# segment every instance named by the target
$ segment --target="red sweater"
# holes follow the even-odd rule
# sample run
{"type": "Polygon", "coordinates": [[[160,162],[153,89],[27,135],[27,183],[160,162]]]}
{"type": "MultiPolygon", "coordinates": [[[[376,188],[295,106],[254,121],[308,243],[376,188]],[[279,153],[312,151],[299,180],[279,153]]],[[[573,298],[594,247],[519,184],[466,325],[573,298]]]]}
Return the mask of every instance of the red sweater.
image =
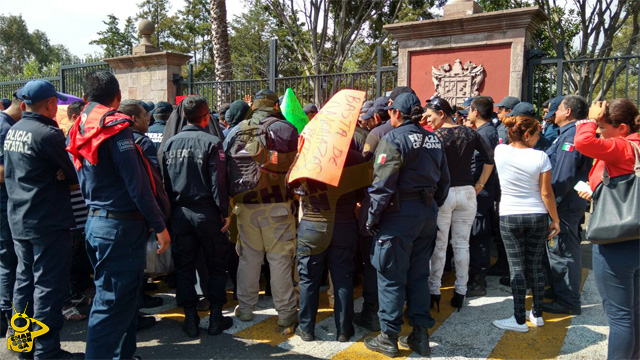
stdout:
{"type": "Polygon", "coordinates": [[[597,124],[592,121],[580,121],[576,123],[575,145],[576,149],[583,155],[596,159],[589,176],[590,187],[593,191],[601,183],[605,163],[610,177],[614,177],[627,174],[634,172],[635,157],[633,148],[629,141],[633,141],[640,145],[640,138],[638,133],[629,134],[625,139],[621,137],[605,139],[596,137],[597,124]]]}

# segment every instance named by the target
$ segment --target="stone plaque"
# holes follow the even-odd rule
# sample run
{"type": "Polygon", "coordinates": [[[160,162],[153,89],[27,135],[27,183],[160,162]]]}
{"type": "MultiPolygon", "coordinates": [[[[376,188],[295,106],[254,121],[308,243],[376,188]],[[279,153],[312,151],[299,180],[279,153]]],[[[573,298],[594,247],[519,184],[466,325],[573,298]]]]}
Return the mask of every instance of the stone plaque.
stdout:
{"type": "Polygon", "coordinates": [[[432,66],[432,79],[436,91],[434,95],[444,98],[453,106],[462,104],[466,98],[480,95],[478,90],[485,78],[483,66],[468,61],[463,65],[460,59],[456,59],[453,65],[447,64],[440,65],[437,69],[432,66]]]}

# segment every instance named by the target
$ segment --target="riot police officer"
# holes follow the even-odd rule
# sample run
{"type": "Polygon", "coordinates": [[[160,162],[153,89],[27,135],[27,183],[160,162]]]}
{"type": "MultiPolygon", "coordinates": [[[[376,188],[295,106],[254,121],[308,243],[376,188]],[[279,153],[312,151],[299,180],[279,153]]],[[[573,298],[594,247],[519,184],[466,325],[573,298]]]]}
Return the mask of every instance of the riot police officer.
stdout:
{"type": "Polygon", "coordinates": [[[399,354],[397,342],[402,323],[402,310],[406,298],[408,306],[407,314],[414,331],[407,337],[400,339],[401,343],[421,355],[426,356],[430,354],[428,328],[433,326],[434,322],[429,313],[430,296],[427,284],[429,273],[428,263],[435,238],[438,207],[444,203],[449,189],[449,173],[443,145],[435,135],[423,129],[419,124],[422,114],[419,100],[415,94],[405,93],[398,96],[388,110],[394,129],[383,137],[375,152],[373,185],[369,190],[371,198],[366,229],[374,236],[375,243],[370,263],[377,269],[378,281],[379,312],[381,334],[376,337],[367,337],[364,345],[369,349],[393,357],[399,354]]]}
{"type": "Polygon", "coordinates": [[[228,243],[225,234],[229,226],[229,198],[227,194],[226,165],[225,156],[220,139],[206,131],[210,119],[208,103],[202,96],[191,96],[184,99],[182,105],[188,124],[179,133],[167,141],[163,148],[163,160],[162,169],[165,186],[172,204],[172,231],[174,238],[174,254],[178,278],[177,299],[178,305],[184,307],[185,319],[183,329],[188,336],[195,337],[199,335],[199,318],[196,308],[198,298],[194,287],[196,282],[195,270],[199,252],[203,252],[208,274],[207,296],[211,309],[208,333],[216,336],[233,325],[232,318],[222,317],[222,308],[226,301],[225,293],[228,243]]]}

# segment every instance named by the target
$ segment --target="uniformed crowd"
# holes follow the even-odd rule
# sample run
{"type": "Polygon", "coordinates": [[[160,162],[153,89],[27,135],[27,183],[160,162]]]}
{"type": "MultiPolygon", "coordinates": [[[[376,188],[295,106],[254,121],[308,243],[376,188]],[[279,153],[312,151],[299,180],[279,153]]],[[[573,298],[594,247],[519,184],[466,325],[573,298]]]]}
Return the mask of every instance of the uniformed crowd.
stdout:
{"type": "MultiPolygon", "coordinates": [[[[9,107],[0,115],[0,179],[1,230],[0,303],[3,336],[7,331],[13,311],[25,313],[50,327],[49,332],[37,338],[34,352],[20,355],[38,358],[136,358],[136,338],[147,257],[161,256],[169,247],[175,267],[177,304],[184,309],[183,331],[190,337],[200,336],[198,310],[210,310],[208,334],[216,336],[233,325],[232,317],[223,316],[228,278],[233,282],[236,321],[252,321],[259,297],[261,272],[265,274],[281,328],[292,328],[305,341],[313,341],[320,290],[328,273],[338,341],[347,342],[354,334],[354,324],[382,333],[365,339],[366,348],[393,357],[399,355],[398,342],[427,357],[430,353],[428,329],[435,325],[430,310],[439,311],[441,280],[444,270],[455,268],[455,292],[450,304],[460,311],[466,297],[486,296],[486,276],[501,276],[501,283],[513,289],[514,316],[492,322],[501,329],[526,332],[529,325],[543,326],[542,312],[580,315],[581,235],[588,195],[574,190],[576,183],[587,180],[594,161],[579,151],[575,136],[582,130],[590,140],[586,125],[576,128],[576,120],[591,118],[586,100],[574,95],[554,98],[545,105],[542,125],[533,106],[509,95],[497,104],[488,96],[469,97],[460,108],[437,96],[423,106],[411,87],[398,87],[387,95],[364,103],[348,149],[339,182],[336,187],[308,177],[288,183],[288,174],[299,152],[299,130],[280,113],[278,95],[266,89],[245,100],[222,105],[216,114],[202,96],[187,96],[175,108],[164,101],[153,107],[139,100],[121,100],[120,86],[111,72],[99,71],[87,74],[83,83],[83,102],[68,107],[72,124],[66,136],[55,121],[58,100],[67,100],[47,80],[33,80],[17,91],[9,107]],[[71,354],[61,349],[59,334],[65,319],[82,319],[68,299],[92,273],[95,291],[87,327],[86,354],[71,354]],[[363,309],[354,314],[354,280],[359,271],[363,276],[363,309]],[[398,338],[405,316],[413,329],[409,336],[398,338]],[[527,311],[524,301],[527,289],[533,290],[534,306],[527,311]],[[498,261],[491,265],[492,238],[498,251],[498,261]],[[157,242],[156,253],[147,251],[149,241],[157,242]]],[[[311,122],[320,111],[314,104],[303,107],[311,122]]],[[[638,110],[628,114],[636,123],[638,110]]]]}

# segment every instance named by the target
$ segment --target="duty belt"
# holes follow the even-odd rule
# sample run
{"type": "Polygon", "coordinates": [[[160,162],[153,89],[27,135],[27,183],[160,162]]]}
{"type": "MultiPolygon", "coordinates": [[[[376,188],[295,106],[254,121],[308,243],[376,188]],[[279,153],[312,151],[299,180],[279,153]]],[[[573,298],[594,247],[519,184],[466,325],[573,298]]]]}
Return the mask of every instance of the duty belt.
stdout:
{"type": "Polygon", "coordinates": [[[138,211],[121,212],[102,209],[90,209],[88,212],[88,216],[97,217],[105,217],[110,219],[129,220],[144,220],[143,215],[138,211]]]}
{"type": "Polygon", "coordinates": [[[427,205],[431,205],[434,197],[434,190],[429,188],[424,189],[412,192],[399,192],[399,200],[410,200],[419,199],[423,201],[427,205]]]}

